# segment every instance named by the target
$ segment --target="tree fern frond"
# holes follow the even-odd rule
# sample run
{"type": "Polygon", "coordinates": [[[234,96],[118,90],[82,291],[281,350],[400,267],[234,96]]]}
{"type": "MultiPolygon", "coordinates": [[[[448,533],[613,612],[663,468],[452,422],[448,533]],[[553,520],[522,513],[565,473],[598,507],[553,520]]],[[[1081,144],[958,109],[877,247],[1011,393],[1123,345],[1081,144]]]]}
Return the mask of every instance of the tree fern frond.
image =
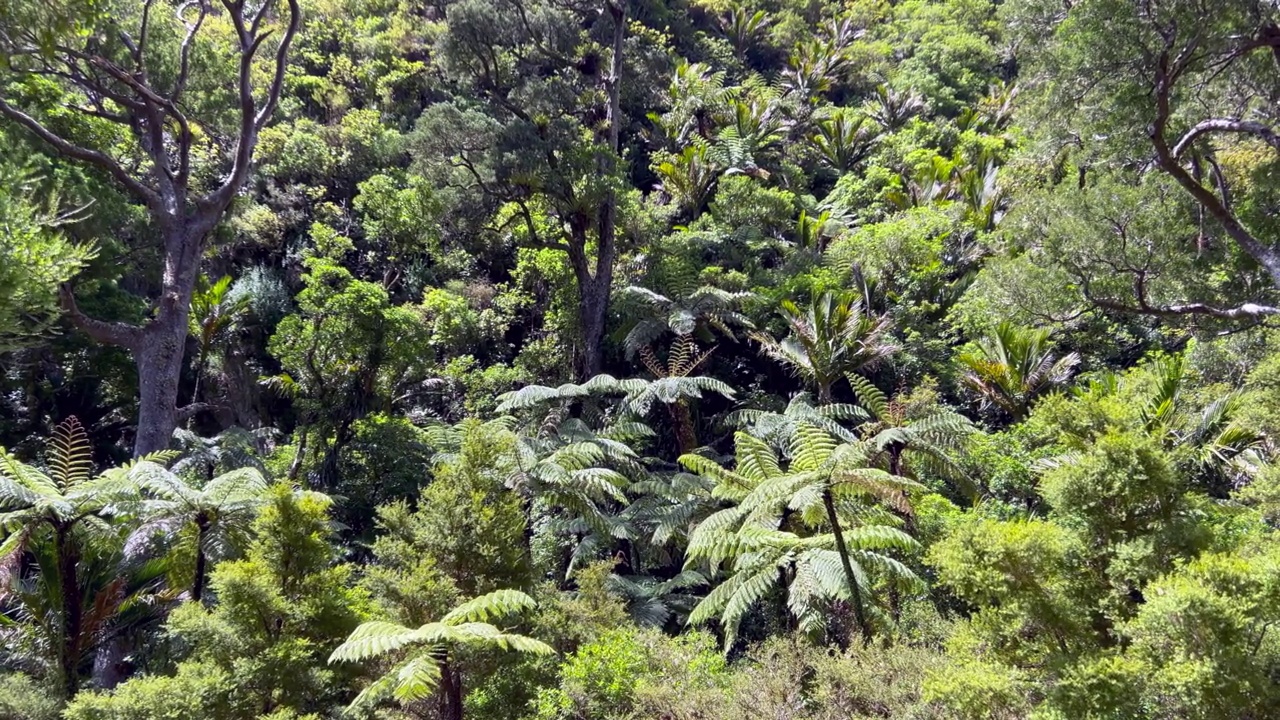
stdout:
{"type": "Polygon", "coordinates": [[[886,394],[880,390],[869,380],[859,375],[849,372],[846,377],[853,389],[860,405],[870,411],[873,417],[882,420],[888,416],[889,410],[889,400],[886,394]]]}
{"type": "Polygon", "coordinates": [[[796,426],[792,439],[790,450],[793,470],[818,470],[831,456],[838,444],[837,440],[829,433],[813,425],[806,423],[801,423],[796,426]]]}
{"type": "Polygon", "coordinates": [[[856,527],[845,529],[843,533],[846,545],[851,549],[866,550],[893,550],[911,551],[919,548],[919,543],[908,534],[896,528],[878,525],[863,525],[856,527]]]}
{"type": "Polygon", "coordinates": [[[441,675],[440,663],[429,653],[422,653],[401,664],[387,675],[394,678],[394,688],[391,693],[394,698],[402,703],[406,703],[428,698],[433,693],[439,682],[441,675]]]}
{"type": "Polygon", "coordinates": [[[485,621],[490,618],[516,613],[536,607],[536,602],[525,593],[510,589],[502,589],[470,600],[460,605],[442,618],[441,622],[445,624],[454,624],[460,622],[485,621]]]}
{"type": "Polygon", "coordinates": [[[381,621],[364,622],[354,630],[344,643],[334,650],[329,658],[328,663],[357,661],[387,653],[418,641],[417,631],[396,623],[381,621]]]}
{"type": "Polygon", "coordinates": [[[50,438],[48,448],[48,463],[49,475],[60,487],[65,489],[89,481],[92,471],[92,450],[87,433],[76,417],[70,416],[56,426],[50,438]]]}

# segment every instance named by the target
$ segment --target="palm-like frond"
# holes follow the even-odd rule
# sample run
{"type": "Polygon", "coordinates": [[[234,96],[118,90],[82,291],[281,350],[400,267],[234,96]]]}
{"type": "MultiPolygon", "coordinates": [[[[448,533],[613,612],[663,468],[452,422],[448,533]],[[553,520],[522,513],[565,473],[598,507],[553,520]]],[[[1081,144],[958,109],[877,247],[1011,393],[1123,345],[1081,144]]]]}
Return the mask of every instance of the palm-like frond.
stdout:
{"type": "Polygon", "coordinates": [[[709,338],[713,333],[734,339],[736,329],[754,329],[754,324],[738,310],[743,302],[751,297],[752,293],[727,291],[711,286],[692,288],[672,298],[640,286],[629,286],[620,291],[624,296],[639,305],[641,309],[634,325],[625,338],[624,346],[628,359],[669,333],[686,338],[696,334],[709,338]]]}
{"type": "Polygon", "coordinates": [[[858,438],[857,432],[847,427],[845,423],[862,423],[872,419],[868,412],[857,405],[844,403],[831,403],[814,406],[810,401],[810,396],[805,393],[798,393],[790,401],[782,413],[746,408],[737,410],[728,414],[725,419],[726,424],[745,429],[752,435],[776,447],[785,447],[798,425],[803,423],[817,427],[845,442],[855,442],[858,438]]]}
{"type": "Polygon", "coordinates": [[[534,608],[536,604],[534,600],[523,592],[507,589],[503,589],[466,601],[441,618],[441,622],[448,625],[486,621],[491,618],[505,616],[534,608]]]}
{"type": "Polygon", "coordinates": [[[1048,344],[1049,332],[1042,330],[1021,328],[1004,321],[998,326],[993,334],[979,342],[978,351],[962,354],[958,359],[963,370],[962,381],[983,399],[986,405],[998,407],[1017,420],[1023,418],[1036,397],[1067,382],[1080,359],[1076,352],[1059,357],[1054,355],[1048,344]]]}
{"type": "Polygon", "coordinates": [[[804,310],[789,300],[783,301],[780,313],[791,333],[781,341],[761,333],[753,334],[765,355],[787,366],[817,387],[820,403],[831,403],[831,389],[840,377],[871,366],[895,352],[897,347],[890,337],[890,319],[867,312],[863,304],[850,295],[838,295],[828,292],[816,298],[804,310]]]}

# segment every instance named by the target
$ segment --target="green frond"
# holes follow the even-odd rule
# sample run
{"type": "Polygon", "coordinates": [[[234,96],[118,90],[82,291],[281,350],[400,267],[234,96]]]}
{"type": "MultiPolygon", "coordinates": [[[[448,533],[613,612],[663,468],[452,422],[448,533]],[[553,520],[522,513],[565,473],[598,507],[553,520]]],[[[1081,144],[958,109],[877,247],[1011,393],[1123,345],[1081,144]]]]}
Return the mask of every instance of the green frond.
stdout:
{"type": "MultiPolygon", "coordinates": [[[[803,553],[802,558],[810,567],[814,580],[820,589],[821,595],[829,599],[849,600],[850,596],[848,582],[839,553],[831,549],[814,549],[803,553]]],[[[865,577],[863,584],[865,589],[865,577]]]]}
{"type": "Polygon", "coordinates": [[[875,552],[861,551],[855,551],[853,554],[861,565],[871,569],[895,585],[901,590],[912,593],[925,591],[927,587],[926,583],[908,567],[896,559],[875,552]]]}
{"type": "Polygon", "coordinates": [[[690,534],[685,554],[685,569],[691,568],[704,561],[715,569],[726,560],[739,554],[742,542],[741,538],[735,531],[746,514],[741,508],[735,507],[715,512],[702,521],[690,534]]]}
{"type": "Polygon", "coordinates": [[[381,621],[370,621],[362,624],[353,631],[346,641],[333,651],[329,658],[328,663],[357,661],[385,654],[418,641],[417,631],[396,623],[381,621]]]}
{"type": "Polygon", "coordinates": [[[737,498],[745,496],[757,484],[756,480],[726,469],[714,461],[701,455],[691,453],[680,456],[679,463],[692,472],[714,480],[717,484],[714,493],[717,497],[737,498]]]}
{"type": "Polygon", "coordinates": [[[460,605],[442,618],[441,622],[447,625],[453,625],[464,622],[486,621],[490,618],[508,615],[535,608],[537,603],[525,593],[510,589],[502,589],[470,600],[460,605]]]}
{"type": "Polygon", "coordinates": [[[56,426],[49,441],[48,450],[48,475],[62,488],[68,488],[88,481],[92,473],[92,448],[87,433],[76,417],[70,416],[56,426]]]}
{"type": "Polygon", "coordinates": [[[803,488],[816,484],[821,484],[821,477],[812,473],[800,473],[779,476],[763,481],[740,502],[740,507],[755,517],[775,517],[780,509],[787,505],[793,495],[803,488]]]}
{"type": "Polygon", "coordinates": [[[578,470],[572,472],[571,477],[574,484],[591,497],[596,498],[608,498],[623,504],[627,503],[628,499],[622,489],[628,482],[624,476],[617,472],[607,468],[591,467],[578,470]]]}
{"type": "Polygon", "coordinates": [[[35,503],[37,497],[46,498],[61,498],[62,492],[52,478],[39,470],[18,460],[6,450],[0,447],[0,507],[21,507],[35,503]]]}
{"type": "Polygon", "coordinates": [[[887,526],[877,525],[863,525],[858,527],[844,528],[843,534],[846,545],[851,549],[866,550],[894,550],[911,551],[919,548],[919,544],[913,537],[899,529],[887,526]]]}
{"type": "Polygon", "coordinates": [[[915,481],[874,468],[845,466],[839,468],[832,473],[831,484],[833,491],[841,495],[860,494],[872,497],[903,513],[910,513],[911,509],[907,492],[911,490],[923,490],[925,486],[915,481]]]}
{"type": "Polygon", "coordinates": [[[239,499],[259,497],[268,490],[269,484],[266,478],[258,469],[251,467],[246,467],[230,471],[212,479],[202,488],[202,492],[215,506],[239,499]]]}
{"type": "Polygon", "coordinates": [[[767,595],[779,578],[779,568],[790,561],[790,557],[784,557],[773,563],[766,565],[739,582],[725,603],[720,619],[726,635],[726,649],[732,645],[741,621],[751,609],[767,595]]]}
{"type": "Polygon", "coordinates": [[[870,412],[875,418],[883,420],[889,414],[889,400],[886,394],[881,391],[869,380],[857,374],[849,373],[846,378],[852,387],[859,403],[870,412]]]}
{"type": "Polygon", "coordinates": [[[687,620],[687,625],[694,626],[703,624],[719,615],[742,581],[735,577],[731,577],[718,585],[694,607],[687,620]]]}
{"type": "Polygon", "coordinates": [[[815,470],[821,467],[831,456],[838,444],[836,438],[824,430],[808,423],[801,423],[796,426],[791,442],[790,452],[792,460],[792,470],[815,470]]]}
{"type": "Polygon", "coordinates": [[[394,669],[387,676],[395,678],[392,696],[403,704],[428,698],[433,693],[439,682],[441,675],[440,663],[430,653],[424,653],[411,658],[394,669]]]}
{"type": "Polygon", "coordinates": [[[462,622],[456,623],[434,622],[422,626],[414,631],[415,641],[430,644],[438,644],[451,643],[465,645],[485,645],[502,649],[541,655],[554,654],[554,649],[542,642],[517,634],[507,633],[490,624],[482,622],[462,622]]]}
{"type": "Polygon", "coordinates": [[[505,393],[498,396],[497,413],[507,413],[539,406],[548,402],[585,397],[590,393],[576,385],[562,385],[556,388],[539,385],[528,385],[518,390],[505,393]]]}
{"type": "Polygon", "coordinates": [[[778,458],[773,449],[765,442],[747,433],[738,432],[734,435],[737,460],[737,473],[757,481],[778,476],[782,474],[778,458]]]}
{"type": "Polygon", "coordinates": [[[148,461],[142,461],[133,464],[130,468],[116,471],[107,471],[104,475],[115,475],[134,484],[144,492],[162,500],[183,504],[192,507],[200,504],[200,491],[191,488],[175,474],[162,466],[148,461]]]}

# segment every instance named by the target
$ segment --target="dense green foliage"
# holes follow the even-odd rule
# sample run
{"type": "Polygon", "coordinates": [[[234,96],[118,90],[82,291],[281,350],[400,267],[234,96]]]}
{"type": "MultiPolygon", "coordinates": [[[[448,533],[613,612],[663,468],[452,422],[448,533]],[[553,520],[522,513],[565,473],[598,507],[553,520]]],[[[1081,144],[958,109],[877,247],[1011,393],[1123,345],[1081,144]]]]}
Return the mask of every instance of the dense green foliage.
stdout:
{"type": "Polygon", "coordinates": [[[0,0],[0,593],[0,720],[324,720],[351,717],[510,720],[1280,718],[1280,111],[1280,8],[1269,0],[572,0],[0,0]]]}

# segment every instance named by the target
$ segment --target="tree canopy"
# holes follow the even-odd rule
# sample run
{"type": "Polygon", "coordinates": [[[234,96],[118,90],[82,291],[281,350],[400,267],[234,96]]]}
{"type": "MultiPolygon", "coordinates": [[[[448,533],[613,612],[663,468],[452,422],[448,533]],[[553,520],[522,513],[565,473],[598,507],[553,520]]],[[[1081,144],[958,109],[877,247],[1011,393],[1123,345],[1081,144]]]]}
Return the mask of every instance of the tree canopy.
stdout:
{"type": "Polygon", "coordinates": [[[561,720],[1271,718],[1280,716],[1280,290],[1280,9],[1266,0],[0,0],[0,585],[0,719],[47,720],[561,720]]]}

